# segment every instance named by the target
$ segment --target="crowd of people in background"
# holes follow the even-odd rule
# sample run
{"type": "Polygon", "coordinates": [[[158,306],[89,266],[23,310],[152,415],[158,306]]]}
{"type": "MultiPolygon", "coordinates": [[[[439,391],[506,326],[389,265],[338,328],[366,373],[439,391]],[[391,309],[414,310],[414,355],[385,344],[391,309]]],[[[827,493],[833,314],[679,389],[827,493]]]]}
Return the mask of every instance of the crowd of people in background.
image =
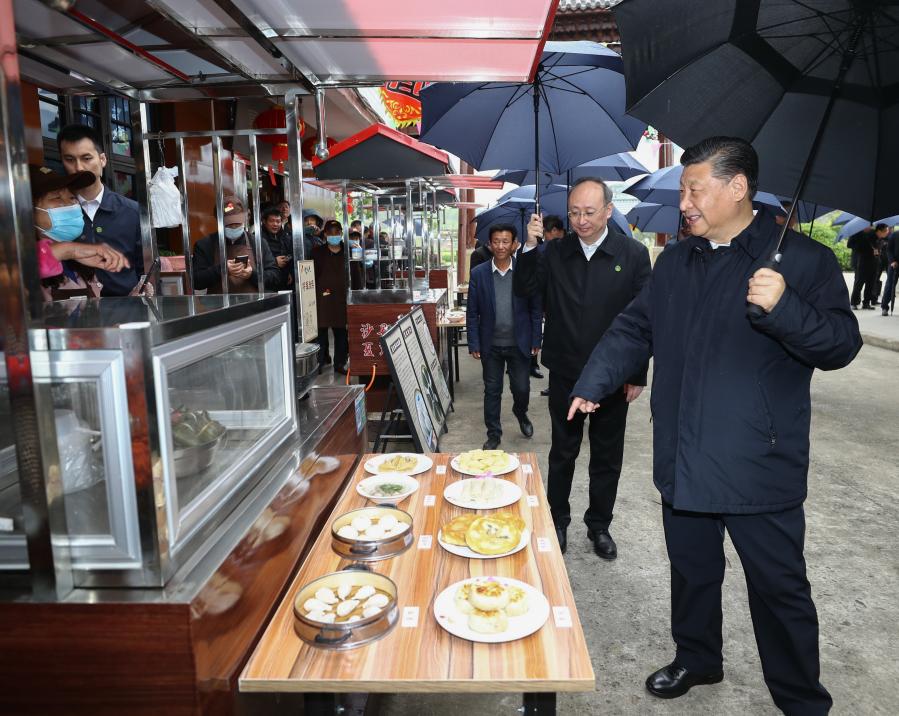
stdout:
{"type": "Polygon", "coordinates": [[[853,310],[876,310],[879,302],[883,316],[890,315],[896,288],[897,270],[899,266],[899,232],[892,232],[891,227],[884,223],[880,223],[875,226],[870,226],[851,236],[847,242],[847,246],[852,252],[851,265],[854,271],[854,279],[850,302],[853,310]],[[887,277],[885,285],[882,279],[885,271],[887,277]]]}

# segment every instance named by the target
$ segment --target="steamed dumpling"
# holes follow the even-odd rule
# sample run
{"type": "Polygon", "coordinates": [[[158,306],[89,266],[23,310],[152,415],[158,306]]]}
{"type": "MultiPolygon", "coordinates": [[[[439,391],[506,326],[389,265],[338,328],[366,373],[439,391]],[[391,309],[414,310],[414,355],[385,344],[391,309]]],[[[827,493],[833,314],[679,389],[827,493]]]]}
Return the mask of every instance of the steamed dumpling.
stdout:
{"type": "Polygon", "coordinates": [[[353,598],[360,601],[367,599],[376,593],[375,588],[369,585],[364,585],[357,591],[353,598]]]}
{"type": "Polygon", "coordinates": [[[337,595],[341,601],[346,600],[353,588],[353,586],[348,584],[342,584],[338,586],[337,595]]]}
{"type": "Polygon", "coordinates": [[[358,600],[353,599],[351,600],[343,601],[337,606],[336,611],[338,616],[343,617],[348,615],[355,610],[359,603],[358,600]]]}
{"type": "Polygon", "coordinates": [[[368,618],[376,615],[381,612],[381,608],[372,606],[364,609],[363,612],[363,617],[368,618]]]}
{"type": "Polygon", "coordinates": [[[378,523],[378,526],[383,529],[385,533],[390,532],[394,529],[398,523],[396,517],[390,514],[382,516],[378,523]]]}
{"type": "Polygon", "coordinates": [[[364,516],[357,516],[352,520],[351,525],[358,532],[365,532],[372,524],[370,519],[364,516]]]}
{"type": "Polygon", "coordinates": [[[311,620],[326,623],[332,623],[336,620],[336,615],[332,612],[314,611],[307,614],[307,618],[311,620]]]}
{"type": "Polygon", "coordinates": [[[316,598],[311,598],[306,600],[302,608],[307,612],[317,611],[326,612],[331,610],[331,606],[328,604],[316,598]]]}
{"type": "Polygon", "coordinates": [[[390,600],[386,595],[380,594],[375,594],[368,599],[363,605],[365,609],[374,607],[380,609],[386,606],[390,600]]]}
{"type": "Polygon", "coordinates": [[[375,540],[382,539],[385,535],[385,531],[380,524],[373,524],[366,530],[365,535],[366,539],[375,540]]]}
{"type": "Polygon", "coordinates": [[[337,532],[338,536],[342,537],[346,539],[358,539],[359,535],[358,531],[351,525],[344,525],[337,532]]]}
{"type": "Polygon", "coordinates": [[[314,595],[316,599],[327,604],[335,604],[339,601],[333,590],[322,586],[314,595]]]}

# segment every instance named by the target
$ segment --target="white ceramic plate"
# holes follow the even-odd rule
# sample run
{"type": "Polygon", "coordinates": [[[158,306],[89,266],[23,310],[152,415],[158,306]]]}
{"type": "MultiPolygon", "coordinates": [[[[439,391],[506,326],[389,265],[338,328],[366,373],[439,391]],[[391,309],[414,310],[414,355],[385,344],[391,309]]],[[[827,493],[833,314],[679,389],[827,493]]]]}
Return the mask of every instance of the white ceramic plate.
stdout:
{"type": "Polygon", "coordinates": [[[413,453],[390,453],[370,458],[364,465],[364,469],[370,473],[379,474],[379,467],[383,462],[399,455],[416,458],[417,462],[414,468],[403,472],[403,474],[410,475],[415,475],[429,470],[433,464],[433,460],[426,455],[413,453]]]}
{"type": "Polygon", "coordinates": [[[498,481],[502,487],[502,492],[499,498],[490,502],[469,502],[462,499],[461,495],[466,483],[472,480],[485,479],[483,478],[470,478],[451,482],[444,490],[444,498],[450,503],[463,508],[484,510],[495,509],[508,506],[515,503],[521,499],[522,493],[520,487],[511,481],[500,479],[498,481]]]}
{"type": "MultiPolygon", "coordinates": [[[[514,454],[507,453],[509,460],[507,467],[505,469],[491,473],[495,476],[507,474],[517,469],[520,465],[518,457],[514,454]]],[[[457,454],[451,461],[451,467],[456,471],[462,474],[474,476],[479,476],[483,473],[462,470],[459,464],[459,457],[457,454]]]]}
{"type": "Polygon", "coordinates": [[[418,490],[419,484],[416,479],[402,473],[383,473],[363,479],[357,485],[357,492],[364,497],[377,504],[394,505],[402,501],[418,490]],[[382,496],[372,494],[372,489],[382,483],[396,483],[404,485],[406,489],[394,495],[382,496]]]}
{"type": "Polygon", "coordinates": [[[466,312],[459,310],[449,310],[445,312],[444,316],[446,320],[452,322],[459,321],[463,321],[466,317],[466,312]]]}
{"type": "Polygon", "coordinates": [[[453,554],[463,557],[473,559],[493,559],[508,556],[516,553],[524,549],[530,541],[531,534],[529,529],[525,529],[522,533],[520,541],[516,547],[505,553],[493,555],[481,554],[465,546],[454,545],[443,541],[442,536],[442,531],[438,532],[438,542],[444,549],[453,554]]]}
{"type": "Polygon", "coordinates": [[[470,641],[488,643],[499,643],[517,640],[533,634],[543,626],[549,617],[550,609],[549,603],[545,596],[533,586],[511,578],[493,577],[506,586],[518,586],[526,591],[529,598],[530,608],[524,615],[517,617],[509,617],[509,626],[505,631],[497,634],[485,634],[471,630],[468,625],[468,617],[456,608],[454,599],[457,590],[465,583],[476,581],[477,578],[466,579],[453,584],[438,595],[434,603],[434,615],[439,625],[451,634],[470,641]]]}

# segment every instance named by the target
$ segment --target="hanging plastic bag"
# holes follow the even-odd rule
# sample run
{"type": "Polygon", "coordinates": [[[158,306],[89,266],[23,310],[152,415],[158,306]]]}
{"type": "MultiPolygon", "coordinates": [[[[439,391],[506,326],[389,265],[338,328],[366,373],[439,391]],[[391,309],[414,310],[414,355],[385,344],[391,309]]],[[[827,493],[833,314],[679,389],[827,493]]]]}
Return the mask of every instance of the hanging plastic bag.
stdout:
{"type": "Polygon", "coordinates": [[[181,194],[174,181],[177,174],[177,169],[161,166],[156,171],[150,183],[149,197],[151,220],[153,228],[163,228],[181,226],[183,219],[181,200],[181,194]]]}

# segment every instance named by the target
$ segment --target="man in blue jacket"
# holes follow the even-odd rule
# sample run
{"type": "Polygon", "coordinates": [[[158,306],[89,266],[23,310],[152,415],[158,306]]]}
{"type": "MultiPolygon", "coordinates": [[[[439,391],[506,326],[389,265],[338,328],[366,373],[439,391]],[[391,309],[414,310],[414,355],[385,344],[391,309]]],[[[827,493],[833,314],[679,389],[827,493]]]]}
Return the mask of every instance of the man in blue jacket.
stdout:
{"type": "Polygon", "coordinates": [[[96,177],[94,184],[81,190],[77,197],[84,213],[84,232],[79,241],[94,244],[107,244],[126,256],[131,267],[115,273],[99,270],[95,274],[102,285],[102,296],[127,296],[134,288],[144,270],[139,206],[136,202],[106,187],[101,179],[108,161],[99,136],[92,126],[73,124],[65,127],[58,134],[57,141],[64,168],[69,175],[82,171],[91,171],[96,177]]]}
{"type": "Polygon", "coordinates": [[[514,253],[518,247],[516,227],[506,224],[496,224],[489,229],[489,244],[493,257],[491,261],[476,266],[470,273],[466,323],[470,354],[482,362],[484,385],[484,418],[488,436],[483,449],[496,449],[500,443],[502,431],[500,414],[504,375],[508,366],[511,391],[513,395],[513,414],[517,417],[522,434],[528,438],[533,437],[533,426],[527,415],[530,388],[529,379],[530,358],[539,351],[542,331],[542,308],[538,297],[524,298],[513,295],[514,253]]]}
{"type": "Polygon", "coordinates": [[[847,365],[861,348],[861,339],[837,260],[828,248],[792,230],[785,237],[780,273],[765,267],[781,231],[767,209],[754,216],[751,201],[757,187],[758,161],[754,148],[743,140],[716,136],[689,148],[682,156],[681,209],[693,235],[662,252],[649,282],[600,340],[573,390],[569,417],[593,410],[652,355],[655,364],[650,404],[654,421],[654,481],[662,496],[664,529],[671,568],[671,621],[676,659],[647,678],[647,690],[662,698],[677,698],[694,686],[722,681],[721,587],[725,568],[723,537],[726,529],[742,561],[748,585],[750,611],[765,679],[776,705],[787,714],[826,714],[833,702],[819,680],[818,623],[804,564],[804,511],[809,461],[810,382],[814,369],[833,370],[847,365]],[[760,316],[747,314],[748,303],[762,308],[760,316]]]}

